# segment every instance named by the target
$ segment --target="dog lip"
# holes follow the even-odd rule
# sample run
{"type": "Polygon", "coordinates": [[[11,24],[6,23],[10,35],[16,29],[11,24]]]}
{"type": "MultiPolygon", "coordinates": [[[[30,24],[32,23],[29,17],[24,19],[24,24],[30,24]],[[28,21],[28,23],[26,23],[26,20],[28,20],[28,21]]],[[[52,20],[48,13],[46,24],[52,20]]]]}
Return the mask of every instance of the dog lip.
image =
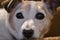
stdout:
{"type": "Polygon", "coordinates": [[[28,38],[24,38],[20,40],[34,40],[38,38],[32,38],[26,39],[28,38]]]}

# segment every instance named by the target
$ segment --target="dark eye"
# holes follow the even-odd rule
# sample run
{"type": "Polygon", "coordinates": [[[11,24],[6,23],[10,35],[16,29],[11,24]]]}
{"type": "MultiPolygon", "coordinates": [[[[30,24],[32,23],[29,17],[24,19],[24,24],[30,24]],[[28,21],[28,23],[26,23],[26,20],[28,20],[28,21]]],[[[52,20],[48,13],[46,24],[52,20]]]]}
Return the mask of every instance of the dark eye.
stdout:
{"type": "Polygon", "coordinates": [[[44,18],[44,14],[39,12],[38,12],[35,17],[37,19],[42,20],[44,18]]]}
{"type": "Polygon", "coordinates": [[[16,17],[19,19],[23,19],[24,17],[21,12],[20,12],[16,14],[16,17]]]}

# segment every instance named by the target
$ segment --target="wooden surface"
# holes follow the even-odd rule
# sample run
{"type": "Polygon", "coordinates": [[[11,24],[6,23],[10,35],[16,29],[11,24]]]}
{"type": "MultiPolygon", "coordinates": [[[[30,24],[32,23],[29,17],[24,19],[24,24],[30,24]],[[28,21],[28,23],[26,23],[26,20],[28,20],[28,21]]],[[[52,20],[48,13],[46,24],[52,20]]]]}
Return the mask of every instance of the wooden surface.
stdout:
{"type": "Polygon", "coordinates": [[[44,38],[44,40],[60,40],[60,37],[46,37],[48,38],[44,38]]]}

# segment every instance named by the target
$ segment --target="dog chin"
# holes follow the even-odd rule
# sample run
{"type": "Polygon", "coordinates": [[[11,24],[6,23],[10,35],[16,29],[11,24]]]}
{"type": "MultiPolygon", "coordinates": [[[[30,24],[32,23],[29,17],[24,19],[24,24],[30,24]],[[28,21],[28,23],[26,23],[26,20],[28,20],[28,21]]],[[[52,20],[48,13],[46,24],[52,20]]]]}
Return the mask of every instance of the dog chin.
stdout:
{"type": "Polygon", "coordinates": [[[36,40],[38,38],[22,38],[24,39],[20,39],[23,40],[36,40]]]}
{"type": "Polygon", "coordinates": [[[39,38],[22,38],[24,39],[20,39],[23,40],[35,40],[39,38]]]}

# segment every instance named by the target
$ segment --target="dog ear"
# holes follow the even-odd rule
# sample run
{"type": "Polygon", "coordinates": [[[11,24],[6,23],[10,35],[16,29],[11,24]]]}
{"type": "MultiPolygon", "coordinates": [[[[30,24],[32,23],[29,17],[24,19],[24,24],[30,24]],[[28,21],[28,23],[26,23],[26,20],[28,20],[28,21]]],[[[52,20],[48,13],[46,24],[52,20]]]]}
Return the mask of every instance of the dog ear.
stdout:
{"type": "Polygon", "coordinates": [[[45,3],[46,3],[46,4],[49,10],[50,9],[51,10],[53,15],[56,13],[57,13],[57,7],[59,7],[60,5],[60,0],[40,0],[45,3]]]}
{"type": "Polygon", "coordinates": [[[13,8],[19,3],[23,1],[21,0],[7,0],[6,2],[6,0],[2,2],[1,5],[8,11],[6,12],[11,12],[9,11],[13,10],[13,8]]]}

